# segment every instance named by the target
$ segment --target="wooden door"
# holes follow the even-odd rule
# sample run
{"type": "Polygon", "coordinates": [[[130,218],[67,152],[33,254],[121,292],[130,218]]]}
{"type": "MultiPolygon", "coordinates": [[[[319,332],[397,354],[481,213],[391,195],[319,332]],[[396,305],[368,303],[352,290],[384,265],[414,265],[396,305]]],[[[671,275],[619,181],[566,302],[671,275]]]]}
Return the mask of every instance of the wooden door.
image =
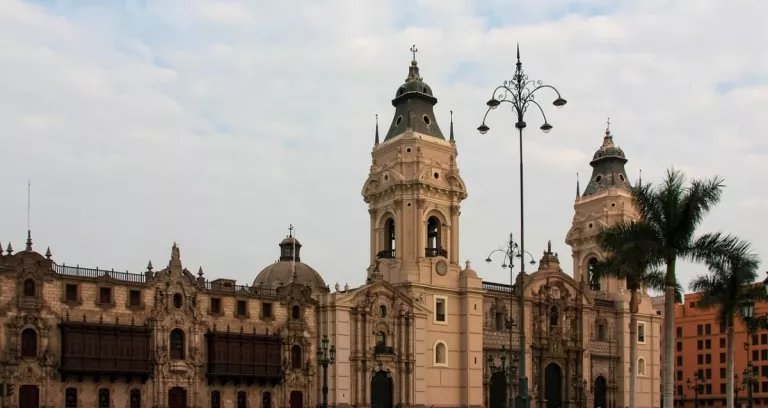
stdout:
{"type": "Polygon", "coordinates": [[[179,387],[175,387],[170,389],[168,395],[169,403],[169,408],[187,408],[187,391],[183,388],[179,387]]]}
{"type": "Polygon", "coordinates": [[[19,408],[39,408],[39,388],[35,385],[22,385],[19,389],[19,408]]]}
{"type": "Polygon", "coordinates": [[[303,408],[303,396],[302,392],[298,391],[292,391],[290,395],[290,408],[303,408]]]}

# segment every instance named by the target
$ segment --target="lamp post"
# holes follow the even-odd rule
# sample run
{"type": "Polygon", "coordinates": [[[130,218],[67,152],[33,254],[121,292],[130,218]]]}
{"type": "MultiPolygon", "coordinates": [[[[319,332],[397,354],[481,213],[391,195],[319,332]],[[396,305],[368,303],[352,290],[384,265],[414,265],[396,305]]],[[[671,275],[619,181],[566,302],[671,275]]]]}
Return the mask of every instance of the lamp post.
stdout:
{"type": "MultiPolygon", "coordinates": [[[[547,120],[541,105],[533,97],[539,91],[546,88],[554,91],[557,95],[553,105],[559,108],[565,106],[567,102],[553,86],[544,84],[540,81],[529,80],[522,68],[518,44],[516,70],[511,80],[505,80],[502,85],[494,89],[492,97],[487,103],[488,109],[478,130],[483,135],[491,129],[484,122],[490,111],[497,108],[503,103],[509,103],[516,117],[515,127],[518,131],[519,138],[520,196],[520,254],[526,253],[524,243],[524,186],[523,145],[522,141],[523,129],[527,126],[523,116],[533,104],[541,113],[545,122],[539,127],[543,132],[548,133],[553,127],[547,120]]],[[[521,267],[519,275],[519,310],[520,344],[519,393],[515,408],[528,408],[530,403],[528,393],[528,380],[526,370],[526,353],[523,285],[525,273],[525,262],[520,262],[521,267]]],[[[512,388],[510,383],[510,392],[512,388]]]]}
{"type": "Polygon", "coordinates": [[[317,352],[317,365],[323,368],[322,398],[322,404],[323,408],[328,408],[328,403],[327,399],[328,393],[328,375],[327,377],[328,366],[334,364],[336,351],[335,346],[331,345],[329,350],[328,345],[329,341],[327,335],[323,335],[323,338],[317,352]]]}
{"type": "Polygon", "coordinates": [[[746,388],[747,392],[747,404],[748,408],[753,408],[753,394],[754,384],[758,384],[758,379],[754,374],[754,369],[750,360],[746,367],[743,373],[742,384],[746,388]]]}
{"type": "Polygon", "coordinates": [[[586,398],[587,380],[582,378],[581,376],[574,376],[572,379],[572,387],[576,392],[577,407],[581,408],[585,408],[586,404],[586,398]]]}
{"type": "Polygon", "coordinates": [[[734,378],[734,406],[735,408],[739,408],[739,400],[738,395],[740,391],[744,390],[743,386],[744,385],[740,386],[739,379],[739,375],[735,373],[734,378]]]}
{"type": "MultiPolygon", "coordinates": [[[[511,352],[511,348],[507,349],[503,344],[499,356],[500,364],[497,365],[494,357],[489,354],[487,360],[489,378],[491,381],[491,386],[493,385],[492,380],[494,374],[503,373],[505,378],[505,382],[511,385],[517,373],[518,365],[520,361],[518,355],[511,352]],[[509,365],[506,364],[509,359],[509,365]]],[[[504,403],[509,404],[509,400],[504,403]]],[[[489,407],[492,408],[499,408],[497,407],[489,407]]]]}
{"type": "MultiPolygon", "coordinates": [[[[523,252],[520,246],[514,241],[513,234],[510,232],[508,243],[503,247],[490,252],[486,260],[487,263],[492,262],[492,256],[499,251],[505,255],[501,267],[504,268],[509,268],[510,274],[510,287],[514,287],[514,272],[513,270],[515,258],[521,258],[521,264],[524,264],[523,256],[527,255],[531,257],[530,264],[536,264],[533,256],[527,251],[523,252]]],[[[523,321],[524,321],[524,296],[518,296],[519,304],[519,317],[521,324],[519,325],[521,333],[521,355],[520,360],[523,360],[525,351],[523,346],[525,337],[523,321]]],[[[511,320],[511,316],[506,318],[505,326],[509,332],[509,342],[511,351],[514,336],[513,327],[519,326],[511,320]]],[[[520,407],[513,404],[512,400],[513,396],[512,382],[510,379],[509,384],[508,398],[511,400],[506,403],[509,408],[513,406],[520,407]]],[[[510,289],[510,314],[515,293],[510,289]]],[[[526,367],[524,361],[521,366],[521,376],[525,376],[524,368],[526,367]]],[[[518,292],[522,294],[522,289],[518,292]]]]}
{"type": "Polygon", "coordinates": [[[694,408],[698,408],[699,406],[698,396],[703,393],[703,390],[705,381],[702,377],[698,371],[694,373],[693,379],[693,383],[689,377],[686,381],[686,387],[694,392],[694,408]]]}

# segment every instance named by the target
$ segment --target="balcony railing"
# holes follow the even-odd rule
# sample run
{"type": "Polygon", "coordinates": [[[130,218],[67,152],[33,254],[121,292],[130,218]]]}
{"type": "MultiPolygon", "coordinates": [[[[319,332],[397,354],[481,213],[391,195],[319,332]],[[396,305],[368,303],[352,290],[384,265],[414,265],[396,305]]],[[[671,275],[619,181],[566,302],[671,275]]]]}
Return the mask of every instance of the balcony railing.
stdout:
{"type": "Polygon", "coordinates": [[[146,283],[146,276],[142,273],[133,273],[95,268],[86,268],[78,266],[71,266],[55,264],[53,266],[54,272],[59,275],[87,278],[99,278],[106,275],[115,280],[136,283],[146,283]]]}
{"type": "Polygon", "coordinates": [[[377,258],[382,259],[394,259],[395,257],[395,250],[393,249],[384,249],[386,250],[382,250],[377,253],[377,258]]]}
{"type": "Polygon", "coordinates": [[[446,249],[442,248],[425,248],[425,257],[438,257],[436,256],[448,257],[448,253],[446,249]]]}
{"type": "Polygon", "coordinates": [[[395,354],[395,352],[394,347],[390,347],[383,344],[376,344],[374,348],[374,353],[377,354],[395,354]]]}

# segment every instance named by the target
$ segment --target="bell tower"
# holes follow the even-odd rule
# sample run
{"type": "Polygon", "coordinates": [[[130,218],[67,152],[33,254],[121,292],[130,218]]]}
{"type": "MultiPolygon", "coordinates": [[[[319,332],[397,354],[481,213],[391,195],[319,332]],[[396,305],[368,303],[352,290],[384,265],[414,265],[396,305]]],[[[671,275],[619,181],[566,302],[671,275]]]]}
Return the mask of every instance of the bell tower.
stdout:
{"type": "Polygon", "coordinates": [[[452,117],[448,141],[441,131],[433,110],[437,102],[430,86],[423,81],[416,58],[416,48],[412,47],[413,57],[404,83],[398,87],[392,103],[395,110],[390,126],[383,140],[379,137],[378,115],[370,171],[362,190],[362,196],[369,206],[370,222],[370,266],[368,270],[369,280],[373,269],[377,268],[377,275],[391,283],[414,283],[456,287],[459,277],[459,226],[460,204],[467,196],[466,186],[460,176],[456,160],[457,154],[452,117]]]}
{"type": "Polygon", "coordinates": [[[593,281],[590,271],[593,265],[604,256],[596,241],[596,237],[601,228],[610,226],[621,221],[637,220],[639,218],[632,203],[631,186],[624,167],[627,162],[624,151],[614,143],[608,120],[602,145],[594,154],[591,162],[592,174],[582,195],[578,179],[572,226],[566,237],[566,243],[572,248],[574,279],[578,281],[584,280],[593,291],[615,293],[626,288],[626,283],[612,278],[603,279],[599,282],[593,281]]]}

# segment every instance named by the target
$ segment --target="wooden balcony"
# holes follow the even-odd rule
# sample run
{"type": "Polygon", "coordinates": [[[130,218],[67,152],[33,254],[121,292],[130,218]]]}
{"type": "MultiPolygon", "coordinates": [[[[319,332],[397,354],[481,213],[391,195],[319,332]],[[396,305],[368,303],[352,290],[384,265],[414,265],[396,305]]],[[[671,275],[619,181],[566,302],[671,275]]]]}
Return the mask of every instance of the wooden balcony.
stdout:
{"type": "Polygon", "coordinates": [[[251,385],[257,382],[263,385],[268,384],[277,385],[282,381],[284,373],[282,365],[282,357],[283,347],[281,337],[274,335],[270,335],[209,331],[206,335],[208,351],[207,377],[210,385],[216,382],[223,384],[232,381],[236,384],[244,383],[251,385]]]}

